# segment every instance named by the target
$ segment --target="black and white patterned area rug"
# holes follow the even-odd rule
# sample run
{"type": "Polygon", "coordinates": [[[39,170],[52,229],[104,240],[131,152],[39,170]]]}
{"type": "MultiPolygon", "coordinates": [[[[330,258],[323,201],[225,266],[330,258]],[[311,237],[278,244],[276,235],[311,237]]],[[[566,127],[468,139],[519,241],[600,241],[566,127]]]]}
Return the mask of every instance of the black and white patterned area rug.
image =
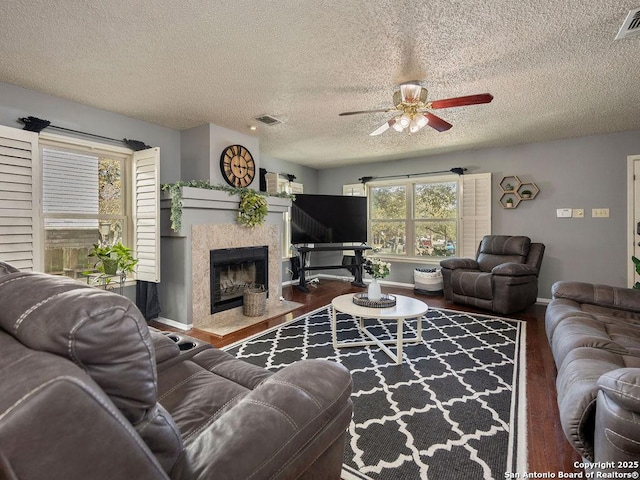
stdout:
{"type": "MultiPolygon", "coordinates": [[[[341,363],[350,370],[353,380],[354,416],[347,433],[342,479],[478,479],[505,478],[505,472],[526,471],[525,322],[516,320],[431,308],[422,320],[422,343],[404,345],[402,365],[398,365],[376,346],[333,349],[332,343],[330,307],[322,308],[224,349],[239,358],[274,371],[301,359],[327,359],[341,363]]],[[[366,340],[359,332],[355,319],[348,314],[338,313],[338,340],[366,340]]],[[[369,330],[381,338],[395,336],[395,323],[366,320],[369,330]]],[[[416,337],[416,320],[405,322],[404,338],[416,337]]]]}

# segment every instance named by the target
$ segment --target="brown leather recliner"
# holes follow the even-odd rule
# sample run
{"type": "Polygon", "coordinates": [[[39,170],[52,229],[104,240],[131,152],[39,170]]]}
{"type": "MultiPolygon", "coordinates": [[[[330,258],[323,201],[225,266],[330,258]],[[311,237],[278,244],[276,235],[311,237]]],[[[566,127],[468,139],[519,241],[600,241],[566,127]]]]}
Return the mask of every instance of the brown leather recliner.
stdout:
{"type": "Polygon", "coordinates": [[[484,237],[479,246],[476,259],[462,258],[451,258],[440,261],[445,298],[456,303],[464,304],[502,314],[508,314],[525,309],[536,302],[538,291],[538,277],[545,247],[542,243],[532,243],[529,237],[522,236],[489,235],[484,237]]]}
{"type": "Polygon", "coordinates": [[[149,328],[132,301],[119,295],[94,288],[69,278],[17,271],[0,261],[0,478],[26,480],[45,479],[76,479],[109,480],[121,478],[150,479],[297,479],[340,478],[345,432],[352,415],[350,372],[335,362],[313,360],[297,362],[274,373],[235,358],[222,351],[183,335],[167,334],[149,328]]]}

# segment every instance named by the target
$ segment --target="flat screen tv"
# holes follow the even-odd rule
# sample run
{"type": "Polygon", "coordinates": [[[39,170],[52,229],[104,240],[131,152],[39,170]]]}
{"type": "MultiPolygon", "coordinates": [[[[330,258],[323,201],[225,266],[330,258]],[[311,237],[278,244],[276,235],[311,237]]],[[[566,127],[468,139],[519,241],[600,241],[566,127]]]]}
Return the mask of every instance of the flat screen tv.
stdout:
{"type": "Polygon", "coordinates": [[[330,195],[297,194],[292,205],[291,216],[291,244],[321,243],[335,243],[358,242],[365,243],[367,239],[367,197],[330,195]]]}

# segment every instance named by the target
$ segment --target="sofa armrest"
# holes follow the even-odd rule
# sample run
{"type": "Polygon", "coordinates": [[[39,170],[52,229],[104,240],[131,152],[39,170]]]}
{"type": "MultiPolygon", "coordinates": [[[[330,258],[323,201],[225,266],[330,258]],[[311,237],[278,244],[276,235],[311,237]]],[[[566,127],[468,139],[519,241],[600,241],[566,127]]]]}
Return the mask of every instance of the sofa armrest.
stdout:
{"type": "Polygon", "coordinates": [[[598,380],[598,385],[603,392],[626,410],[633,412],[640,413],[640,368],[619,368],[603,374],[598,380]]]}
{"type": "Polygon", "coordinates": [[[476,260],[469,258],[450,258],[441,261],[440,264],[441,267],[453,270],[456,269],[479,270],[479,266],[476,260]]]}
{"type": "Polygon", "coordinates": [[[169,479],[156,457],[133,427],[88,374],[70,361],[55,355],[28,349],[0,329],[0,416],[0,449],[4,458],[0,458],[0,478],[45,478],[49,480],[76,479],[109,480],[117,478],[130,478],[149,480],[169,479]]]}
{"type": "Polygon", "coordinates": [[[500,264],[494,267],[491,273],[494,275],[517,277],[522,276],[537,275],[537,270],[534,266],[530,265],[511,262],[500,264]]]}
{"type": "Polygon", "coordinates": [[[596,467],[601,467],[595,471],[637,473],[640,456],[640,429],[638,429],[638,412],[640,412],[640,368],[618,368],[602,375],[598,380],[599,392],[598,391],[594,430],[594,460],[596,467]]]}
{"type": "MultiPolygon", "coordinates": [[[[249,393],[223,410],[218,417],[189,441],[181,458],[172,471],[172,478],[176,480],[217,478],[220,472],[225,472],[227,478],[274,478],[283,465],[309,465],[337,440],[343,436],[350,422],[352,411],[351,393],[352,385],[350,374],[341,364],[320,360],[302,360],[282,369],[265,379],[249,393]]],[[[303,471],[306,467],[300,467],[299,471],[303,471]]]]}
{"type": "Polygon", "coordinates": [[[640,290],[636,289],[594,284],[582,282],[564,281],[558,281],[552,287],[552,298],[564,298],[578,302],[629,311],[640,311],[640,290]]]}

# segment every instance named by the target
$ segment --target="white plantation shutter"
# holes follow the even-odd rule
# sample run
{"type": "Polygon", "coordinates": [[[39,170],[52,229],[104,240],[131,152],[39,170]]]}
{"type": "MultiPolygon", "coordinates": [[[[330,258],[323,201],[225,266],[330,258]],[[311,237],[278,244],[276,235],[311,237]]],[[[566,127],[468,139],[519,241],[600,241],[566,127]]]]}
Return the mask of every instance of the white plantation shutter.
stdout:
{"type": "Polygon", "coordinates": [[[133,199],[134,255],[139,261],[136,267],[136,279],[156,283],[160,282],[160,226],[159,171],[160,151],[157,147],[133,153],[133,199]]]}
{"type": "Polygon", "coordinates": [[[483,237],[491,234],[491,173],[482,174],[462,175],[460,185],[460,231],[458,236],[459,250],[457,256],[475,258],[478,246],[483,237]]]}
{"type": "Polygon", "coordinates": [[[21,270],[32,271],[43,271],[43,254],[39,208],[40,208],[40,173],[39,166],[38,137],[36,133],[3,126],[0,126],[0,260],[10,263],[21,270]]]}

